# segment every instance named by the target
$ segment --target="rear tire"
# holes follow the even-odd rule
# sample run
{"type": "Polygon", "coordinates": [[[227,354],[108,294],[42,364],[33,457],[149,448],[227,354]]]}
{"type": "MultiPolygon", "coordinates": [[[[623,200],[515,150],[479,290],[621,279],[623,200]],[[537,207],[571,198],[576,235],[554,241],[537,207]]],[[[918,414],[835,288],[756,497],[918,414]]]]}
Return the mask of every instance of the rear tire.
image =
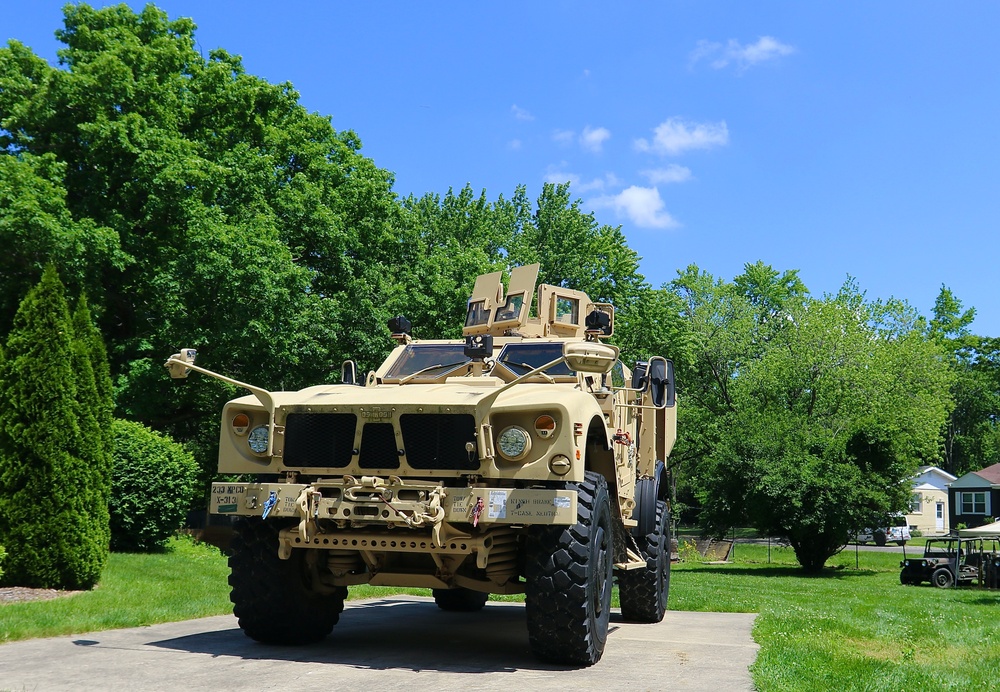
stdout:
{"type": "Polygon", "coordinates": [[[621,610],[624,619],[631,622],[653,623],[662,621],[666,610],[669,588],[670,568],[669,513],[665,502],[660,501],[656,503],[656,522],[652,531],[639,543],[646,561],[645,568],[619,572],[618,579],[621,610]]]}
{"type": "Polygon", "coordinates": [[[526,547],[526,611],[530,646],[536,656],[548,662],[589,666],[601,659],[608,635],[613,581],[612,521],[607,483],[601,474],[587,472],[585,481],[577,485],[577,523],[571,526],[533,526],[528,535],[526,547]]]}
{"type": "Polygon", "coordinates": [[[319,641],[329,634],[343,610],[347,591],[346,587],[336,587],[332,594],[322,593],[311,583],[310,571],[306,562],[307,550],[294,549],[288,561],[278,558],[278,535],[282,526],[276,521],[248,518],[237,523],[231,547],[229,584],[232,588],[230,596],[240,627],[249,638],[266,644],[299,645],[319,641]]]}
{"type": "Polygon", "coordinates": [[[454,589],[433,589],[433,596],[438,607],[443,610],[451,612],[473,612],[481,610],[485,605],[488,599],[488,593],[480,592],[465,588],[456,588],[454,589]]]}
{"type": "Polygon", "coordinates": [[[876,531],[873,536],[873,538],[875,545],[881,547],[885,546],[887,542],[887,538],[885,533],[881,531],[876,531]]]}

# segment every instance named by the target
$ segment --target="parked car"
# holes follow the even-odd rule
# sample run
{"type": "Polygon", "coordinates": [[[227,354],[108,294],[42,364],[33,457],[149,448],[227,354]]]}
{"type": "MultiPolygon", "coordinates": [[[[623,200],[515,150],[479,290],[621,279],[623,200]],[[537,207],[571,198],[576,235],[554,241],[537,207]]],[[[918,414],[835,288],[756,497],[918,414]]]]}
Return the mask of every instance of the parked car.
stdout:
{"type": "Polygon", "coordinates": [[[871,542],[878,546],[883,546],[890,542],[894,542],[900,546],[904,546],[911,538],[909,527],[905,525],[900,526],[882,527],[874,529],[866,529],[858,533],[856,537],[856,542],[860,544],[865,544],[871,542]]]}
{"type": "Polygon", "coordinates": [[[900,583],[905,585],[910,584],[917,585],[926,581],[939,588],[948,588],[954,585],[970,584],[978,580],[979,564],[982,553],[976,550],[972,540],[952,539],[931,539],[927,541],[922,558],[904,559],[901,563],[900,583]],[[958,556],[957,575],[956,571],[956,551],[958,556]]]}

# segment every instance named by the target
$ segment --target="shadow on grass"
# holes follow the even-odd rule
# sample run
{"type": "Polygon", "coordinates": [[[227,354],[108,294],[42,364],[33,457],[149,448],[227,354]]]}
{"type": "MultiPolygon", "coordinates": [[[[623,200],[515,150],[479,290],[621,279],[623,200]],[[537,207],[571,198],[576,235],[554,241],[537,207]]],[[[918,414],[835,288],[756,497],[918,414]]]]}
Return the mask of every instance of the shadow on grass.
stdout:
{"type": "Polygon", "coordinates": [[[847,577],[868,577],[877,575],[878,571],[862,569],[858,570],[839,567],[827,567],[819,572],[813,573],[807,572],[800,567],[790,566],[772,566],[748,567],[717,565],[705,565],[696,569],[700,573],[708,572],[721,574],[747,576],[780,577],[794,577],[810,579],[841,579],[847,577]]]}

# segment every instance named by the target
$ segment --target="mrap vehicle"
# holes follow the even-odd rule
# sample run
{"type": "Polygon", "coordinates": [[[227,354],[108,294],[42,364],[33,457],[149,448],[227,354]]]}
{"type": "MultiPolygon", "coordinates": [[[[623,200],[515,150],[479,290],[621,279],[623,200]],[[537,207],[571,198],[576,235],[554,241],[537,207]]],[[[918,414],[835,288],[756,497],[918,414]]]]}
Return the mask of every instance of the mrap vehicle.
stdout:
{"type": "Polygon", "coordinates": [[[354,362],[344,362],[341,384],[318,385],[292,392],[271,392],[195,366],[195,349],[182,349],[165,363],[174,378],[196,371],[248,389],[252,394],[227,402],[222,415],[218,472],[253,481],[213,483],[210,512],[238,517],[229,560],[234,613],[247,636],[265,643],[304,644],[325,638],[340,618],[349,586],[362,584],[430,588],[439,607],[451,611],[479,611],[490,595],[523,593],[531,650],[544,661],[590,666],[601,658],[607,641],[613,584],[617,578],[623,618],[635,622],[659,622],[666,610],[670,570],[669,497],[665,464],[676,438],[676,396],[672,362],[658,356],[625,368],[616,347],[603,342],[614,332],[614,308],[575,290],[536,283],[539,264],[514,268],[505,291],[500,271],[477,277],[461,340],[417,340],[405,318],[389,320],[396,346],[380,366],[361,381],[354,362]]]}

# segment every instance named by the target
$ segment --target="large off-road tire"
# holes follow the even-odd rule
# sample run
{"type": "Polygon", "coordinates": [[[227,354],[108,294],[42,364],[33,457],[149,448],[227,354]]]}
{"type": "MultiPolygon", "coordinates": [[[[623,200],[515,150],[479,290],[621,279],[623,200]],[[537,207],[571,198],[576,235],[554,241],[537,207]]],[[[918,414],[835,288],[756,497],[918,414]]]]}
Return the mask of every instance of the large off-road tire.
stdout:
{"type": "Polygon", "coordinates": [[[931,577],[931,582],[935,587],[942,588],[950,588],[954,583],[954,578],[951,570],[946,567],[938,567],[933,573],[931,577]]]}
{"type": "Polygon", "coordinates": [[[600,660],[607,641],[613,581],[613,545],[611,509],[606,480],[597,473],[587,472],[585,481],[571,486],[578,491],[577,522],[571,526],[534,526],[528,534],[525,563],[527,624],[531,650],[542,660],[562,664],[591,665],[600,660]]]}
{"type": "Polygon", "coordinates": [[[639,569],[619,572],[618,577],[620,603],[623,618],[628,621],[648,623],[660,622],[663,618],[666,610],[669,589],[670,567],[669,512],[665,502],[659,501],[656,504],[656,522],[653,530],[644,537],[639,546],[646,560],[646,567],[639,569]]]}
{"type": "Polygon", "coordinates": [[[887,541],[887,537],[885,531],[875,531],[873,535],[873,539],[876,546],[882,547],[886,545],[887,541]]]}
{"type": "Polygon", "coordinates": [[[480,592],[465,588],[456,588],[454,589],[433,589],[433,596],[438,607],[443,610],[454,612],[473,612],[481,610],[485,605],[488,599],[488,593],[480,592]]]}
{"type": "Polygon", "coordinates": [[[279,522],[250,518],[237,523],[231,547],[229,584],[232,588],[230,596],[239,625],[247,636],[262,643],[285,645],[301,645],[321,640],[329,634],[343,610],[347,589],[341,586],[329,594],[313,586],[306,560],[307,550],[293,550],[288,561],[278,558],[278,535],[282,526],[279,522]]]}

